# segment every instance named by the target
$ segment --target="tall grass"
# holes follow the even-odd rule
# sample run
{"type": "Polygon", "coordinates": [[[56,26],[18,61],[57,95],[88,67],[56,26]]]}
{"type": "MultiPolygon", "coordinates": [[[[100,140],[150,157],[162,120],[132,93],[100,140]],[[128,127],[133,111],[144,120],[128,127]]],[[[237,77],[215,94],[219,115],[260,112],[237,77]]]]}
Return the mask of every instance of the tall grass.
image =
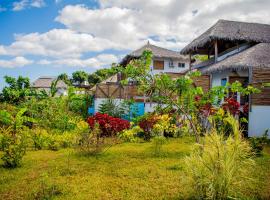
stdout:
{"type": "Polygon", "coordinates": [[[185,165],[188,178],[194,189],[194,198],[203,199],[227,199],[241,197],[244,190],[252,185],[253,180],[252,179],[251,171],[255,163],[252,157],[252,151],[248,142],[243,139],[238,123],[232,116],[228,116],[227,121],[232,127],[233,132],[229,137],[225,137],[223,133],[218,133],[216,129],[213,128],[205,137],[202,144],[196,144],[193,151],[190,156],[185,159],[185,165]]]}

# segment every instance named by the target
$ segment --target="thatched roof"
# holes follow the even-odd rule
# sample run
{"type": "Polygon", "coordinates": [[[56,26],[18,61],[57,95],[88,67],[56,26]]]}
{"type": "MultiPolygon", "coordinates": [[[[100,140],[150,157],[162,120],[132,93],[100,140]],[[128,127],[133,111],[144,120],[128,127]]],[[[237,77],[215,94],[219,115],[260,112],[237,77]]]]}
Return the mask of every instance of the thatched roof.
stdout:
{"type": "Polygon", "coordinates": [[[250,67],[257,67],[259,68],[270,67],[270,43],[260,43],[256,45],[237,54],[231,56],[221,61],[207,67],[201,69],[202,73],[207,74],[220,71],[227,70],[238,70],[247,69],[250,67]]]}
{"type": "MultiPolygon", "coordinates": [[[[51,77],[43,76],[44,77],[39,77],[38,79],[33,82],[32,87],[35,88],[50,88],[53,81],[57,79],[55,77],[51,77]]],[[[67,86],[62,80],[59,80],[57,84],[57,88],[65,88],[66,90],[67,86]]]]}
{"type": "Polygon", "coordinates": [[[180,53],[184,54],[191,53],[197,50],[198,48],[202,48],[206,45],[215,40],[242,41],[260,43],[270,43],[270,25],[265,24],[253,23],[240,22],[224,20],[219,20],[219,21],[201,35],[192,41],[192,42],[182,49],[180,53]]]}
{"type": "Polygon", "coordinates": [[[169,58],[184,61],[188,61],[189,59],[188,57],[180,54],[179,52],[167,49],[153,45],[148,42],[147,44],[136,50],[132,52],[125,56],[123,60],[122,60],[120,64],[122,64],[124,63],[131,58],[139,58],[145,50],[150,50],[152,53],[154,58],[169,58]]]}

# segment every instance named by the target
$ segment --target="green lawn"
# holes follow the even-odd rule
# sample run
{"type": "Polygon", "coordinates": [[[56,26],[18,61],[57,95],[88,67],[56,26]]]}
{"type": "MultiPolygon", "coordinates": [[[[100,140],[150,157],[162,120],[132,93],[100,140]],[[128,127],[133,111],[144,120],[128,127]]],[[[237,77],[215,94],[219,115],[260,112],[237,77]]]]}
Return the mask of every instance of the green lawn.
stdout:
{"type": "MultiPolygon", "coordinates": [[[[188,185],[183,170],[183,158],[187,156],[193,142],[191,138],[184,138],[182,139],[171,139],[164,147],[164,154],[158,157],[153,155],[150,143],[129,143],[116,145],[103,154],[97,157],[84,157],[77,154],[71,149],[65,149],[58,151],[31,151],[24,157],[22,167],[10,170],[0,167],[0,199],[41,199],[47,194],[54,193],[53,199],[138,199],[187,199],[191,190],[188,185]]],[[[258,196],[265,199],[270,198],[270,152],[268,147],[263,156],[256,159],[257,164],[256,175],[259,179],[257,184],[259,189],[255,191],[258,196]]],[[[254,191],[249,192],[254,196],[254,191]]]]}

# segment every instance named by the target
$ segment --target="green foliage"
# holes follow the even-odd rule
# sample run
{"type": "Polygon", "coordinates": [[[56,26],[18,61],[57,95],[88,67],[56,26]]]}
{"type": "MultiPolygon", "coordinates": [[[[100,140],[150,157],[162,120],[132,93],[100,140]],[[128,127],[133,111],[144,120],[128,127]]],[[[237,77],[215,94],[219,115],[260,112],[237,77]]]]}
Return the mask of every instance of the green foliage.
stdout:
{"type": "Polygon", "coordinates": [[[123,130],[125,131],[119,133],[118,136],[119,138],[125,142],[137,142],[139,141],[138,134],[143,132],[143,131],[139,126],[135,126],[130,129],[126,130],[123,130]]]}
{"type": "Polygon", "coordinates": [[[163,136],[157,136],[153,137],[152,141],[152,145],[153,151],[155,156],[160,156],[162,153],[162,147],[166,142],[166,138],[163,136]]]}
{"type": "Polygon", "coordinates": [[[249,138],[250,144],[253,150],[253,151],[257,156],[262,155],[263,147],[270,142],[270,140],[268,138],[268,130],[266,130],[262,137],[253,137],[249,138]]]}
{"type": "Polygon", "coordinates": [[[86,72],[82,71],[77,71],[73,73],[72,74],[72,80],[75,84],[77,82],[81,85],[83,82],[87,80],[88,76],[86,72]]]}
{"type": "Polygon", "coordinates": [[[120,104],[116,104],[118,103],[113,99],[108,99],[104,100],[100,105],[99,108],[99,113],[105,114],[105,113],[111,116],[115,117],[120,118],[125,114],[125,109],[121,106],[121,102],[120,104]]]}
{"type": "Polygon", "coordinates": [[[36,120],[38,126],[42,128],[49,129],[56,129],[62,131],[67,131],[74,130],[76,126],[76,122],[81,119],[81,117],[69,111],[65,98],[49,98],[41,100],[38,100],[33,98],[23,104],[23,106],[27,107],[29,116],[30,116],[36,120]]]}
{"type": "Polygon", "coordinates": [[[31,133],[32,133],[31,138],[33,142],[34,146],[35,149],[38,150],[44,149],[48,146],[49,140],[49,136],[48,132],[44,129],[37,128],[37,129],[32,130],[31,133]]]}
{"type": "Polygon", "coordinates": [[[251,187],[252,183],[251,171],[254,166],[254,161],[252,158],[252,150],[248,142],[242,138],[238,123],[231,115],[226,119],[232,126],[233,133],[228,137],[224,137],[223,133],[219,133],[213,128],[210,133],[206,135],[202,144],[196,144],[190,156],[185,159],[186,169],[186,175],[190,181],[191,185],[194,189],[194,197],[200,199],[224,199],[240,197],[245,188],[251,187]]]}
{"type": "Polygon", "coordinates": [[[10,168],[14,168],[20,166],[21,164],[22,159],[25,154],[26,150],[26,138],[24,134],[22,133],[15,135],[13,133],[11,128],[2,128],[0,132],[1,139],[0,140],[1,148],[0,148],[3,152],[3,154],[1,158],[2,159],[4,163],[4,167],[10,168]]]}
{"type": "Polygon", "coordinates": [[[202,62],[204,61],[207,61],[209,59],[208,56],[209,55],[195,55],[194,57],[197,62],[197,60],[202,62]]]}
{"type": "Polygon", "coordinates": [[[30,86],[30,82],[29,78],[24,77],[20,76],[17,79],[9,76],[4,76],[5,81],[8,86],[5,86],[2,91],[2,101],[6,101],[7,102],[16,104],[20,102],[25,100],[27,96],[29,96],[31,93],[30,86]]]}
{"type": "Polygon", "coordinates": [[[101,131],[98,123],[95,123],[95,127],[91,130],[89,129],[88,124],[82,124],[82,128],[79,132],[77,140],[77,148],[79,153],[85,156],[97,155],[102,153],[106,151],[111,147],[117,143],[118,141],[116,137],[111,137],[109,138],[105,136],[105,137],[101,135],[101,131]]]}
{"type": "Polygon", "coordinates": [[[41,179],[40,180],[38,189],[33,193],[31,194],[31,198],[35,199],[36,200],[49,200],[54,198],[55,197],[63,194],[63,189],[56,184],[51,181],[48,174],[46,173],[45,173],[41,175],[41,179]]]}
{"type": "Polygon", "coordinates": [[[86,93],[87,94],[76,94],[75,92],[75,88],[73,87],[69,87],[68,92],[68,96],[66,102],[67,100],[68,109],[74,113],[78,114],[79,115],[83,116],[83,118],[87,118],[88,114],[88,107],[92,105],[94,100],[93,96],[86,93]]]}

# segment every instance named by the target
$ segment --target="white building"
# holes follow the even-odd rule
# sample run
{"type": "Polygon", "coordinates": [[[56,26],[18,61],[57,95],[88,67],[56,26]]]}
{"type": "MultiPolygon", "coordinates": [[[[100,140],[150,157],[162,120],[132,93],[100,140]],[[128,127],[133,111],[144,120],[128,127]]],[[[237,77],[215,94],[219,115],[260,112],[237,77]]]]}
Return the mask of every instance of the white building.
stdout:
{"type": "Polygon", "coordinates": [[[181,51],[181,53],[193,55],[197,54],[204,55],[208,55],[209,60],[193,66],[192,69],[198,69],[204,74],[209,75],[211,87],[218,86],[224,86],[227,82],[231,83],[237,81],[241,82],[243,86],[251,85],[261,89],[261,93],[252,95],[249,97],[244,97],[239,94],[236,97],[241,106],[248,102],[249,108],[248,119],[249,117],[248,132],[248,136],[260,136],[268,129],[270,129],[270,87],[267,86],[262,88],[264,83],[270,83],[270,25],[264,24],[239,22],[223,20],[220,20],[200,36],[196,38],[181,51]]]}

